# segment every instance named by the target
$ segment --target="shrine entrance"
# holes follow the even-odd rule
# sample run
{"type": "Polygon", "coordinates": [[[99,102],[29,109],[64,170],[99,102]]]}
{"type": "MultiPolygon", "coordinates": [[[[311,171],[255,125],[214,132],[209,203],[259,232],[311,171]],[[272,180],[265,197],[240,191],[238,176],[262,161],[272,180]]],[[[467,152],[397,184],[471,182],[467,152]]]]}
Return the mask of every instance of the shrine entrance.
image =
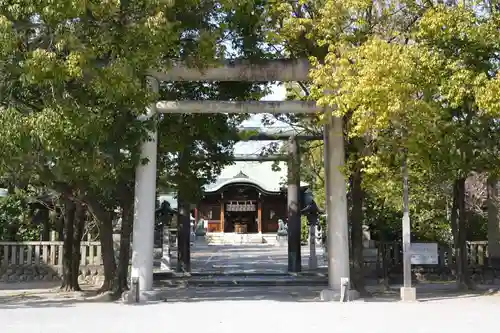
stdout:
{"type": "Polygon", "coordinates": [[[227,211],[225,221],[226,221],[224,231],[225,233],[234,232],[239,234],[252,233],[258,233],[258,226],[257,211],[227,211]]]}
{"type": "MultiPolygon", "coordinates": [[[[277,179],[274,184],[269,180],[263,183],[256,179],[259,175],[263,178],[265,173],[263,168],[259,168],[257,172],[249,167],[250,174],[246,174],[241,171],[232,177],[220,179],[205,188],[204,196],[197,204],[199,214],[206,222],[206,232],[213,236],[220,236],[231,233],[244,234],[263,234],[277,233],[278,219],[287,220],[287,197],[286,192],[277,179]]],[[[272,175],[267,178],[273,179],[272,175]]],[[[270,167],[268,173],[272,172],[270,167]]]]}
{"type": "MultiPolygon", "coordinates": [[[[346,188],[346,179],[342,171],[345,157],[344,150],[343,119],[327,109],[325,115],[324,137],[325,155],[324,159],[328,228],[328,279],[329,289],[325,291],[325,295],[340,295],[340,281],[348,280],[350,275],[346,188]]],[[[156,192],[157,144],[157,136],[156,127],[150,131],[150,139],[143,142],[141,146],[141,158],[149,162],[137,166],[135,178],[135,190],[131,277],[133,281],[137,281],[141,299],[145,298],[153,288],[153,258],[156,192]]],[[[153,93],[158,93],[160,81],[189,81],[276,82],[305,82],[310,80],[309,73],[311,68],[307,59],[278,59],[253,63],[246,60],[234,60],[201,70],[187,67],[180,63],[176,63],[165,73],[150,71],[146,79],[153,93]]],[[[317,107],[315,101],[244,101],[161,101],[150,105],[140,119],[144,120],[152,118],[158,113],[309,113],[315,114],[326,111],[317,107]]],[[[300,162],[298,136],[289,136],[287,147],[288,169],[286,196],[287,200],[286,211],[288,226],[287,238],[286,267],[288,272],[300,272],[302,268],[301,241],[300,174],[300,162]]],[[[191,272],[190,249],[191,234],[190,205],[180,191],[178,199],[178,215],[179,223],[177,259],[178,271],[191,272]]],[[[226,216],[221,214],[222,222],[226,216]]]]}

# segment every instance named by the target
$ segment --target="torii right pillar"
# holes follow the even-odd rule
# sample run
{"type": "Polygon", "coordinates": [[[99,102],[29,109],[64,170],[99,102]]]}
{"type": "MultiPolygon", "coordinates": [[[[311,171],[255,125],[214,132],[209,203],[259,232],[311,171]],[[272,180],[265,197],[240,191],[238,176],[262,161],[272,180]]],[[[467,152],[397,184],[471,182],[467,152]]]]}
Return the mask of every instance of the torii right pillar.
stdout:
{"type": "Polygon", "coordinates": [[[327,228],[328,264],[328,281],[329,287],[321,292],[321,299],[325,301],[352,300],[358,298],[359,294],[350,288],[349,236],[348,231],[348,222],[346,188],[346,180],[343,169],[345,161],[343,125],[343,118],[332,116],[331,113],[326,115],[327,119],[327,123],[324,129],[324,145],[325,149],[324,164],[326,192],[327,228]]]}

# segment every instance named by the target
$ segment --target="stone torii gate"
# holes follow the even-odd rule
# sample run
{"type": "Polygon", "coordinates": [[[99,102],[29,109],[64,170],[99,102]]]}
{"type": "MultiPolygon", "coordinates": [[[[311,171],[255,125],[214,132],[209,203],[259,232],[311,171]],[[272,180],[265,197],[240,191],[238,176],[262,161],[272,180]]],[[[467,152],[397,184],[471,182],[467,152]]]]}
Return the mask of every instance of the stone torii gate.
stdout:
{"type": "MultiPolygon", "coordinates": [[[[326,300],[337,299],[340,295],[341,279],[349,277],[349,254],[346,191],[346,181],[341,169],[344,164],[344,145],[342,119],[326,113],[327,123],[324,131],[326,196],[327,194],[328,255],[329,288],[321,293],[322,298],[326,300]]],[[[139,282],[139,292],[141,300],[150,299],[153,287],[153,254],[156,190],[157,132],[150,132],[150,140],[143,143],[141,147],[141,156],[149,160],[148,164],[140,165],[136,168],[131,278],[139,282]]],[[[167,73],[149,72],[148,83],[153,92],[159,91],[159,81],[227,81],[266,82],[279,81],[283,82],[308,81],[310,66],[306,59],[300,60],[272,60],[253,64],[246,61],[237,61],[202,70],[186,67],[182,64],[176,64],[167,73]]],[[[195,101],[160,101],[148,107],[146,117],[152,117],[156,112],[163,113],[316,113],[324,111],[317,108],[314,102],[295,101],[277,102],[251,101],[245,102],[195,101]]],[[[288,212],[290,233],[289,242],[289,269],[300,265],[300,218],[299,195],[300,184],[298,176],[289,173],[288,186],[288,212]]],[[[290,169],[299,169],[297,139],[291,136],[289,144],[290,169]]]]}

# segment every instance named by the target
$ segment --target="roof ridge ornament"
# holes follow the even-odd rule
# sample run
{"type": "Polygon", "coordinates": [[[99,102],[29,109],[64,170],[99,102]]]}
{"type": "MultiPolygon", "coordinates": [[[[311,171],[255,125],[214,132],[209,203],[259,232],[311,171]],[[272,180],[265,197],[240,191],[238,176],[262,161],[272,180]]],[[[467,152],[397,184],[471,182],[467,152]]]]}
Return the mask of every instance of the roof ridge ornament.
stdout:
{"type": "Polygon", "coordinates": [[[248,180],[249,176],[244,173],[240,170],[238,174],[237,174],[232,178],[247,178],[248,180]]]}

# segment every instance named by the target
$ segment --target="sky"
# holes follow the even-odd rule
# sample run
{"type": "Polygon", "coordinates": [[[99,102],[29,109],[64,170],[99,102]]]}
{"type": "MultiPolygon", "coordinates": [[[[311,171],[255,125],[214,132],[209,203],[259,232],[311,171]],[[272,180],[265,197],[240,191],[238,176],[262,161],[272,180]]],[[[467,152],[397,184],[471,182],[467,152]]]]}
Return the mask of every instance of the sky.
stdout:
{"type": "MultiPolygon", "coordinates": [[[[265,146],[270,144],[270,141],[249,141],[245,142],[240,142],[236,143],[234,153],[237,154],[259,154],[260,152],[265,146]]],[[[286,88],[282,85],[276,85],[272,87],[272,93],[264,97],[262,100],[273,101],[281,101],[285,100],[286,94],[286,88]]],[[[258,114],[250,116],[250,118],[242,123],[242,127],[262,127],[263,130],[264,128],[261,121],[262,119],[262,114],[258,114]]],[[[272,126],[283,127],[288,127],[287,124],[278,122],[272,126]]]]}

